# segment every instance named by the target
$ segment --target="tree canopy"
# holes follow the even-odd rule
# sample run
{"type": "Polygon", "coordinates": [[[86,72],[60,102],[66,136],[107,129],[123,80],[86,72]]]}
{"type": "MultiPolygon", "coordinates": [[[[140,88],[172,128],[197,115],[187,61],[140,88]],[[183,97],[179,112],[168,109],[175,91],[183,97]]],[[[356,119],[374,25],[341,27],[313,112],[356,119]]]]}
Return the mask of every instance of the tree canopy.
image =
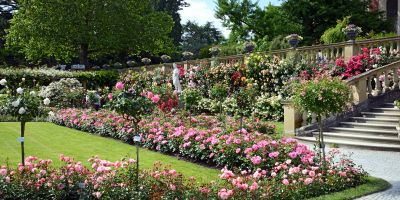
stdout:
{"type": "Polygon", "coordinates": [[[68,62],[76,58],[79,54],[80,63],[84,64],[88,64],[88,58],[95,58],[98,56],[116,53],[123,51],[129,51],[132,55],[143,51],[154,54],[167,51],[172,45],[169,35],[172,29],[173,23],[172,19],[167,13],[154,11],[151,0],[45,0],[38,1],[26,0],[19,0],[18,3],[19,8],[11,21],[11,26],[6,37],[7,45],[13,47],[18,47],[28,60],[33,61],[39,61],[44,58],[52,58],[60,61],[64,61],[68,62]]]}
{"type": "Polygon", "coordinates": [[[282,5],[278,6],[269,5],[263,8],[260,7],[257,2],[250,0],[217,0],[217,6],[216,17],[222,20],[224,25],[232,30],[232,35],[238,40],[247,39],[252,36],[255,40],[268,38],[270,40],[280,35],[285,35],[293,33],[297,33],[304,36],[304,44],[318,43],[321,36],[326,29],[336,25],[336,21],[342,19],[347,16],[351,16],[349,21],[363,28],[364,32],[368,32],[372,30],[376,32],[385,31],[391,31],[392,23],[390,20],[385,20],[381,11],[368,11],[369,1],[359,0],[283,0],[282,5]]]}
{"type": "Polygon", "coordinates": [[[184,32],[182,38],[182,49],[185,51],[189,51],[197,55],[199,54],[201,49],[210,45],[216,44],[223,40],[223,36],[221,32],[216,28],[214,26],[211,22],[208,22],[204,25],[200,25],[194,22],[190,21],[188,21],[183,27],[184,32]]]}
{"type": "Polygon", "coordinates": [[[155,10],[158,11],[164,11],[169,14],[172,18],[174,22],[174,25],[170,34],[171,39],[172,38],[174,45],[179,45],[182,36],[183,30],[181,22],[181,18],[179,12],[183,7],[186,7],[190,5],[184,1],[186,0],[154,0],[155,2],[155,10]]]}

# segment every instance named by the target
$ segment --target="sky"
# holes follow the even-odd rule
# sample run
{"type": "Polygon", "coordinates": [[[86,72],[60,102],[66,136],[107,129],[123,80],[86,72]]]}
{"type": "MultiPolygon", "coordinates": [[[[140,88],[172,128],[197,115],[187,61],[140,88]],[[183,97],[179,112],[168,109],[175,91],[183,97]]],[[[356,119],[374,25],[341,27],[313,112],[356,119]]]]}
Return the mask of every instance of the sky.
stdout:
{"type": "MultiPolygon", "coordinates": [[[[215,11],[216,7],[216,0],[186,0],[186,2],[190,4],[190,6],[185,8],[184,9],[180,11],[181,19],[182,19],[181,23],[183,24],[187,22],[188,20],[197,22],[201,25],[205,24],[208,20],[209,21],[213,22],[214,26],[221,30],[224,36],[227,38],[230,32],[229,30],[223,27],[221,21],[214,16],[215,11]]],[[[259,5],[263,7],[271,3],[274,5],[279,5],[281,1],[277,0],[259,0],[259,5]]]]}

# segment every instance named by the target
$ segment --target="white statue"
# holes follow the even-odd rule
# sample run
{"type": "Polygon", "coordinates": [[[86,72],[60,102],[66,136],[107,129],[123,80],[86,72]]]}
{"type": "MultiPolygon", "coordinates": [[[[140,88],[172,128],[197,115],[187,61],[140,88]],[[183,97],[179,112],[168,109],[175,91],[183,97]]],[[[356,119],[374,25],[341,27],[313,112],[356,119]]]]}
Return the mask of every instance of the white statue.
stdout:
{"type": "Polygon", "coordinates": [[[183,92],[182,91],[182,90],[179,78],[179,69],[177,68],[177,64],[175,63],[173,63],[173,73],[172,78],[173,84],[175,88],[175,90],[179,93],[183,92]]]}

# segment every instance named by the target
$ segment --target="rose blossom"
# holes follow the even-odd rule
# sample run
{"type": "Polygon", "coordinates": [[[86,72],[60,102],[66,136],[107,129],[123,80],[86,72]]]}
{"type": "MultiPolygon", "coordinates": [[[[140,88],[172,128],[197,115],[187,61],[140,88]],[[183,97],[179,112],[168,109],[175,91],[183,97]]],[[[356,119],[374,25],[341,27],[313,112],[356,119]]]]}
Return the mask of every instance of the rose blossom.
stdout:
{"type": "Polygon", "coordinates": [[[117,82],[115,87],[116,87],[117,90],[123,90],[124,88],[124,83],[120,82],[117,82]]]}

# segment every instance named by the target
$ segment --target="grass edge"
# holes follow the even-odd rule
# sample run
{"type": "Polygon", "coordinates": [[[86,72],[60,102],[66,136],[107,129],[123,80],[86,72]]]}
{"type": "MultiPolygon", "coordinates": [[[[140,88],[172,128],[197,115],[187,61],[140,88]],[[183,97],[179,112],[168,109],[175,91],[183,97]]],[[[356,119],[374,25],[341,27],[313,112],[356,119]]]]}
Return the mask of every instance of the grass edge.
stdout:
{"type": "Polygon", "coordinates": [[[390,183],[383,179],[375,177],[371,176],[367,177],[367,182],[363,184],[356,187],[347,189],[345,190],[332,193],[316,197],[310,198],[307,200],[327,200],[325,199],[334,200],[348,200],[358,198],[379,192],[384,191],[392,187],[390,183]]]}

